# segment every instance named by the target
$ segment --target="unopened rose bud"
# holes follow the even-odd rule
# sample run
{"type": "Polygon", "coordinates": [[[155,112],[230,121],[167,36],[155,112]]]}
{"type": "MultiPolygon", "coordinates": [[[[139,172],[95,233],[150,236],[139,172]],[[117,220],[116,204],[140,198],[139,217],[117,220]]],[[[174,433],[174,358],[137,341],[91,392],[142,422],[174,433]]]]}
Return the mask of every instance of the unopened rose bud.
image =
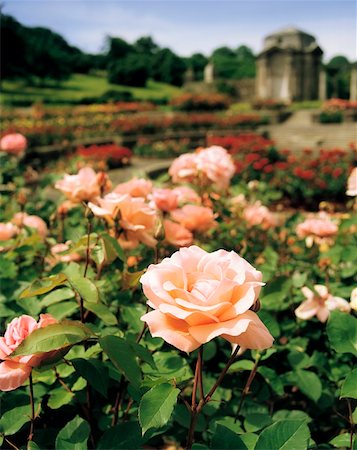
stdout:
{"type": "Polygon", "coordinates": [[[20,205],[23,206],[27,203],[27,194],[25,190],[23,189],[21,189],[18,193],[17,200],[20,205]]]}

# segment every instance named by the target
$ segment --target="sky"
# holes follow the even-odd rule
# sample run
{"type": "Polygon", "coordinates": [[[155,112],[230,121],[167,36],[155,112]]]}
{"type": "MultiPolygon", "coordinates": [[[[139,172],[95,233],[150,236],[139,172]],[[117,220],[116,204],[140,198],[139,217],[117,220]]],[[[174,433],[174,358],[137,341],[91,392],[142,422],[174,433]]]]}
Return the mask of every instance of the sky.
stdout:
{"type": "Polygon", "coordinates": [[[357,60],[357,0],[188,0],[163,0],[159,1],[113,0],[2,0],[3,12],[12,15],[22,23],[28,26],[40,26],[47,27],[63,35],[67,41],[85,51],[95,53],[104,49],[105,35],[119,36],[130,42],[134,42],[139,37],[149,35],[161,46],[170,48],[181,56],[188,56],[196,52],[200,52],[208,56],[214,49],[224,45],[235,48],[242,44],[247,45],[257,54],[262,48],[264,36],[286,27],[293,26],[314,35],[324,52],[325,61],[338,54],[342,54],[352,61],[357,60]]]}

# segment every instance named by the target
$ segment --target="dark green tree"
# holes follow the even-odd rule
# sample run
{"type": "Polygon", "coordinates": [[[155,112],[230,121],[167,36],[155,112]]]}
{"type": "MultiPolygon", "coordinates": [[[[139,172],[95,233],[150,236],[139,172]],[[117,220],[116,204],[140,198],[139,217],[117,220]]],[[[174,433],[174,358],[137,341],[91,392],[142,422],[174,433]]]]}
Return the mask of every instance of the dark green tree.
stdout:
{"type": "Polygon", "coordinates": [[[152,76],[154,80],[163,82],[179,86],[182,85],[186,69],[186,65],[183,59],[178,56],[169,49],[167,48],[163,48],[156,52],[152,59],[152,76]]]}

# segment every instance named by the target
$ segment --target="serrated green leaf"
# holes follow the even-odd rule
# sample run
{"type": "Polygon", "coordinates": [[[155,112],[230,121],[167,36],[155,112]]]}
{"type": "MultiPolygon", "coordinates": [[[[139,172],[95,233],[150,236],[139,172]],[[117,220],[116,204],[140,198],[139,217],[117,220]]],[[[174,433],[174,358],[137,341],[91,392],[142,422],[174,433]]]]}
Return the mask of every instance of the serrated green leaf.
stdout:
{"type": "Polygon", "coordinates": [[[139,420],[142,430],[142,434],[144,435],[146,431],[152,428],[160,428],[167,424],[170,418],[177,401],[180,390],[166,383],[152,387],[146,394],[144,394],[140,402],[139,409],[139,420]]]}
{"type": "Polygon", "coordinates": [[[88,310],[92,312],[98,317],[107,325],[116,325],[118,322],[116,317],[110,310],[107,306],[102,303],[92,303],[85,301],[84,303],[84,307],[88,310]]]}
{"type": "Polygon", "coordinates": [[[314,401],[317,402],[321,396],[322,392],[322,385],[320,380],[318,376],[314,373],[306,370],[299,369],[294,372],[296,376],[296,382],[301,392],[314,401]]]}
{"type": "Polygon", "coordinates": [[[332,311],[329,318],[327,325],[327,332],[330,344],[333,349],[338,353],[351,353],[357,357],[357,319],[354,317],[345,313],[337,311],[332,311]]]}
{"type": "Polygon", "coordinates": [[[77,416],[69,422],[61,429],[56,438],[55,445],[56,450],[87,450],[87,442],[89,437],[90,429],[89,424],[83,419],[77,416]]]}
{"type": "Polygon", "coordinates": [[[239,435],[235,433],[230,429],[220,424],[217,424],[215,432],[212,438],[211,445],[210,447],[213,449],[225,449],[229,450],[233,449],[238,450],[248,450],[247,447],[241,439],[239,435]]]}
{"type": "Polygon", "coordinates": [[[44,294],[51,291],[57,287],[64,284],[67,280],[67,276],[63,273],[58,273],[60,274],[55,275],[39,280],[35,281],[20,294],[20,298],[27,298],[36,296],[44,294]]]}
{"type": "Polygon", "coordinates": [[[122,338],[115,336],[106,336],[98,340],[103,350],[108,356],[116,368],[132,383],[135,388],[139,388],[141,380],[141,372],[129,342],[122,338]]]}
{"type": "Polygon", "coordinates": [[[64,405],[69,404],[72,400],[74,396],[74,394],[73,393],[66,390],[62,387],[57,387],[59,388],[54,389],[50,392],[50,396],[47,404],[49,408],[54,409],[58,409],[62,407],[64,405]]]}
{"type": "MultiPolygon", "coordinates": [[[[29,404],[23,406],[19,406],[3,413],[0,419],[0,431],[6,435],[13,435],[21,429],[23,425],[30,421],[31,413],[31,409],[29,404]]],[[[37,410],[38,406],[37,404],[34,409],[37,410]]]]}
{"type": "Polygon", "coordinates": [[[101,394],[105,397],[107,396],[108,383],[109,379],[108,371],[106,367],[102,362],[97,360],[93,358],[87,359],[80,358],[76,358],[71,360],[76,370],[83,378],[87,380],[89,384],[101,394]]]}
{"type": "Polygon", "coordinates": [[[64,288],[56,289],[57,290],[51,292],[43,298],[41,299],[40,303],[43,308],[52,305],[56,304],[63,301],[63,300],[67,300],[72,298],[74,297],[74,293],[71,289],[67,287],[62,287],[64,288]]]}
{"type": "Polygon", "coordinates": [[[305,450],[308,448],[308,444],[310,437],[310,432],[306,422],[307,421],[285,420],[276,422],[262,431],[255,446],[255,450],[305,450]]]}
{"type": "Polygon", "coordinates": [[[357,399],[357,368],[353,370],[352,371],[352,372],[348,374],[342,385],[340,398],[350,398],[357,399]]]}
{"type": "Polygon", "coordinates": [[[103,246],[105,260],[108,263],[114,261],[118,256],[120,260],[124,262],[126,260],[125,255],[123,250],[120,246],[117,240],[111,236],[107,234],[102,234],[101,239],[103,246]]]}
{"type": "Polygon", "coordinates": [[[60,323],[52,324],[46,327],[37,329],[27,336],[11,355],[11,357],[27,355],[44,352],[48,352],[61,349],[78,343],[86,340],[94,335],[92,331],[80,322],[74,321],[67,321],[65,320],[60,323]]]}
{"type": "Polygon", "coordinates": [[[68,277],[68,280],[73,289],[76,291],[83,300],[89,303],[99,303],[99,296],[98,289],[92,281],[87,278],[81,277],[68,277]]]}

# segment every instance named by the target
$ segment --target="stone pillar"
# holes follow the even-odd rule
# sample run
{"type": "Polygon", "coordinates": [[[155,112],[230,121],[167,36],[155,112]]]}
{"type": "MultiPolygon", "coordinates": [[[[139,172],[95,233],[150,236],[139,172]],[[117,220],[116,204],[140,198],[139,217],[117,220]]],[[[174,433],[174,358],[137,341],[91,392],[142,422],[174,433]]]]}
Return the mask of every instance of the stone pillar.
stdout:
{"type": "Polygon", "coordinates": [[[279,98],[284,101],[290,101],[291,99],[291,73],[292,57],[288,54],[285,59],[285,65],[284,69],[282,82],[281,87],[280,96],[279,98]]]}
{"type": "Polygon", "coordinates": [[[259,99],[263,99],[267,98],[267,62],[266,57],[262,56],[257,59],[256,63],[257,67],[256,86],[256,97],[259,99]]]}
{"type": "Polygon", "coordinates": [[[320,101],[325,101],[327,97],[327,86],[326,71],[323,69],[321,69],[320,68],[318,84],[319,82],[318,89],[318,93],[319,97],[318,97],[320,101]]]}
{"type": "Polygon", "coordinates": [[[212,84],[214,80],[214,66],[212,62],[210,62],[205,66],[204,71],[204,82],[208,84],[212,84]]]}
{"type": "Polygon", "coordinates": [[[353,67],[351,68],[350,85],[350,101],[357,101],[357,67],[353,67]]]}

